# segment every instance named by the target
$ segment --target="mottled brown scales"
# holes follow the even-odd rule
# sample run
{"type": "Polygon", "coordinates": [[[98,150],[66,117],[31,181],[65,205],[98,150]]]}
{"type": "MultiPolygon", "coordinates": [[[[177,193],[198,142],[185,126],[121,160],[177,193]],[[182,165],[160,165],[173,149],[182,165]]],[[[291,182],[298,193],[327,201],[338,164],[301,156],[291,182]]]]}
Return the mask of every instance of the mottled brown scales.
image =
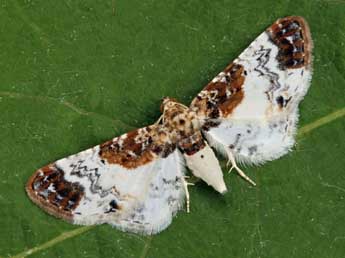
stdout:
{"type": "Polygon", "coordinates": [[[206,146],[205,142],[200,132],[201,131],[197,132],[191,136],[180,141],[179,143],[179,147],[183,153],[185,153],[190,156],[190,155],[194,155],[194,154],[202,149],[206,146]]]}
{"type": "Polygon", "coordinates": [[[226,117],[231,114],[234,110],[242,101],[244,97],[244,92],[245,91],[241,90],[234,93],[224,102],[219,105],[219,110],[221,110],[222,114],[226,117]]]}
{"type": "Polygon", "coordinates": [[[31,200],[51,214],[55,216],[66,220],[71,221],[73,216],[72,212],[75,210],[84,194],[84,188],[77,183],[72,183],[65,180],[63,171],[58,168],[53,164],[50,164],[35,172],[35,174],[28,180],[26,187],[26,191],[31,200]]]}
{"type": "Polygon", "coordinates": [[[225,97],[226,95],[226,91],[228,83],[224,82],[220,82],[218,81],[214,83],[209,83],[205,88],[204,90],[208,91],[212,97],[219,97],[217,98],[225,97]],[[216,94],[218,95],[215,95],[216,94]]]}
{"type": "Polygon", "coordinates": [[[129,169],[135,168],[139,166],[144,165],[148,163],[154,159],[154,157],[151,151],[145,151],[135,156],[125,152],[106,151],[102,151],[101,158],[105,159],[110,164],[118,164],[129,169]]]}
{"type": "Polygon", "coordinates": [[[139,134],[140,129],[135,130],[128,133],[125,138],[121,137],[116,138],[114,141],[109,141],[101,145],[100,148],[99,154],[102,159],[107,161],[110,164],[118,164],[123,166],[129,169],[137,167],[148,163],[155,158],[155,154],[152,150],[152,142],[150,132],[152,135],[152,128],[148,129],[150,130],[146,130],[147,134],[139,134]],[[145,149],[144,146],[148,146],[145,149]],[[140,140],[136,138],[141,138],[140,140]]]}
{"type": "Polygon", "coordinates": [[[164,111],[165,108],[166,110],[166,106],[167,102],[177,102],[177,99],[168,97],[164,97],[166,98],[163,98],[161,103],[160,108],[161,113],[165,112],[164,111]]]}
{"type": "Polygon", "coordinates": [[[300,68],[305,66],[309,66],[311,62],[311,50],[312,46],[311,37],[308,26],[306,22],[302,17],[292,16],[280,19],[277,22],[267,29],[267,31],[271,39],[279,48],[279,52],[277,58],[282,68],[286,68],[293,69],[300,68]]]}
{"type": "Polygon", "coordinates": [[[241,65],[233,63],[232,63],[227,67],[226,67],[224,71],[226,74],[230,74],[230,79],[229,84],[230,90],[231,92],[235,92],[241,90],[245,80],[245,78],[243,75],[244,71],[244,67],[241,65]]]}
{"type": "Polygon", "coordinates": [[[209,120],[205,122],[202,126],[202,130],[207,131],[209,131],[211,128],[218,127],[220,123],[219,121],[217,121],[209,120]]]}
{"type": "Polygon", "coordinates": [[[140,137],[142,139],[137,139],[139,135],[138,133],[138,129],[127,134],[127,136],[124,140],[122,146],[122,150],[128,150],[128,152],[132,152],[134,153],[128,156],[137,156],[141,155],[144,152],[143,147],[143,143],[149,139],[144,136],[146,135],[144,135],[140,137]]]}
{"type": "Polygon", "coordinates": [[[193,100],[191,107],[199,116],[203,116],[207,118],[216,119],[221,116],[226,117],[231,114],[236,107],[240,104],[244,97],[243,85],[245,80],[245,71],[243,65],[232,63],[226,67],[223,72],[223,79],[216,80],[209,83],[198,96],[198,97],[193,100]]]}
{"type": "Polygon", "coordinates": [[[165,158],[178,147],[190,154],[199,150],[205,146],[200,132],[200,126],[197,121],[195,113],[175,100],[170,98],[165,98],[161,106],[163,114],[160,123],[144,128],[138,129],[100,145],[100,149],[99,154],[102,160],[106,161],[110,164],[117,164],[129,169],[133,169],[146,164],[158,157],[165,158]],[[196,134],[200,135],[197,142],[194,138],[188,139],[196,134]],[[177,145],[182,141],[186,144],[177,145]]]}

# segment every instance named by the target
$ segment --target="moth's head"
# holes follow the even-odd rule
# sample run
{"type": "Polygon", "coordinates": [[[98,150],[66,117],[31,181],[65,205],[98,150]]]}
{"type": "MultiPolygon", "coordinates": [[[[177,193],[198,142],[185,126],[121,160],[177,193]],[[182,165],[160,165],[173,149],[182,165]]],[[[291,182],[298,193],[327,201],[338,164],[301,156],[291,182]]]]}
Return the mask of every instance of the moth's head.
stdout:
{"type": "Polygon", "coordinates": [[[161,107],[160,105],[160,110],[163,114],[164,110],[169,109],[173,107],[178,103],[176,99],[168,97],[164,97],[163,99],[162,97],[161,107]]]}

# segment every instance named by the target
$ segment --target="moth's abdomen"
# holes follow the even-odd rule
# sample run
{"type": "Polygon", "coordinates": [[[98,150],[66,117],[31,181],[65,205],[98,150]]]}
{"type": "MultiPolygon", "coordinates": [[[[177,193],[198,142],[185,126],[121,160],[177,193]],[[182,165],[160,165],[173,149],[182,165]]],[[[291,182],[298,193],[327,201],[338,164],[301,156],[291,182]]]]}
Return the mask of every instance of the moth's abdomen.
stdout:
{"type": "Polygon", "coordinates": [[[64,176],[64,172],[53,164],[50,164],[36,171],[36,172],[29,180],[26,186],[26,190],[31,200],[50,214],[68,221],[72,221],[73,217],[73,212],[77,207],[84,194],[84,188],[80,184],[67,181],[64,176]]]}
{"type": "Polygon", "coordinates": [[[184,139],[179,143],[179,147],[183,153],[188,167],[194,175],[200,178],[217,191],[223,194],[227,192],[227,188],[223,179],[223,174],[219,162],[216,157],[214,153],[208,144],[204,140],[200,132],[196,132],[195,134],[189,137],[184,139]]]}

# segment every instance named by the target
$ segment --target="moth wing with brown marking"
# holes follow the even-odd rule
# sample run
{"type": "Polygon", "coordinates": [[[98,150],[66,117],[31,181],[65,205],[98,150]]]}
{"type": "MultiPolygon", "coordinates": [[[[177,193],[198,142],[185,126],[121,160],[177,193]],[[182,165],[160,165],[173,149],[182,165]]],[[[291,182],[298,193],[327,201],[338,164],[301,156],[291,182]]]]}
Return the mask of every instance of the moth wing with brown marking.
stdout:
{"type": "Polygon", "coordinates": [[[256,38],[244,52],[212,80],[198,95],[193,101],[190,107],[198,116],[203,126],[203,132],[211,145],[217,148],[224,153],[231,152],[238,161],[257,164],[278,158],[289,151],[293,145],[298,117],[298,106],[309,88],[312,72],[312,41],[308,25],[302,17],[293,16],[284,18],[278,20],[264,32],[256,38]]]}
{"type": "Polygon", "coordinates": [[[166,228],[170,224],[175,213],[181,208],[184,201],[185,193],[182,184],[184,173],[183,158],[178,150],[167,141],[163,141],[158,136],[160,130],[165,130],[154,125],[130,132],[105,143],[79,153],[57,161],[38,170],[29,180],[26,186],[26,190],[32,201],[51,214],[75,224],[89,225],[104,223],[108,223],[124,231],[146,234],[155,234],[166,228]]]}

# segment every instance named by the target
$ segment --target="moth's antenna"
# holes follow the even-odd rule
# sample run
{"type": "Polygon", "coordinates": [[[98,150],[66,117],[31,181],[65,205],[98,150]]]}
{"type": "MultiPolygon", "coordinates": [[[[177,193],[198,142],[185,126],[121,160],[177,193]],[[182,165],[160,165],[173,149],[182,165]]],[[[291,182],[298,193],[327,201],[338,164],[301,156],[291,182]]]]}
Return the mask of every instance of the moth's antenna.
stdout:
{"type": "MultiPolygon", "coordinates": [[[[164,112],[163,113],[155,123],[155,125],[161,124],[159,123],[162,122],[163,119],[164,120],[164,112]]],[[[163,120],[163,122],[164,124],[164,121],[163,120]]]]}
{"type": "Polygon", "coordinates": [[[186,109],[187,109],[189,108],[185,105],[181,103],[177,102],[176,103],[176,104],[186,109]]]}
{"type": "Polygon", "coordinates": [[[165,112],[165,107],[163,110],[163,114],[161,114],[161,115],[157,121],[155,122],[155,126],[156,125],[160,124],[160,122],[164,123],[165,121],[164,122],[165,112]]]}

